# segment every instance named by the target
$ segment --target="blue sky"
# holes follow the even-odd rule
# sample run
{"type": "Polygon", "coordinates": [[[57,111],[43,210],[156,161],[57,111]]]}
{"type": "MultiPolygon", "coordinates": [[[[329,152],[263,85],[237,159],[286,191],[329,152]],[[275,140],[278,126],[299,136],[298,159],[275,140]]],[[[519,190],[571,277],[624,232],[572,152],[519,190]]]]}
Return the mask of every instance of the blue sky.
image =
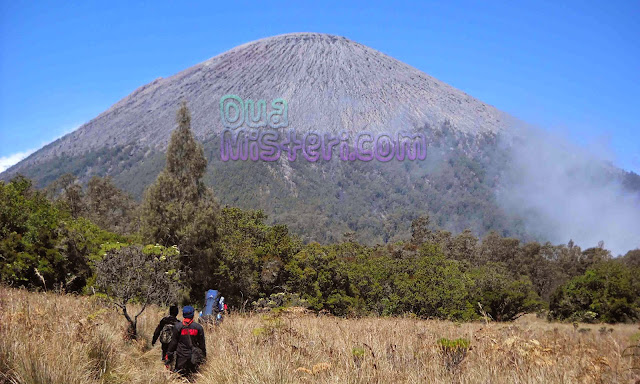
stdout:
{"type": "Polygon", "coordinates": [[[205,2],[201,3],[149,2],[134,5],[118,1],[68,3],[0,1],[0,169],[26,153],[38,148],[88,121],[140,86],[156,78],[169,76],[245,42],[283,33],[309,31],[342,35],[390,55],[526,121],[560,133],[596,151],[623,168],[640,173],[640,34],[640,1],[520,2],[374,2],[353,3],[325,1],[285,3],[279,2],[205,2]]]}

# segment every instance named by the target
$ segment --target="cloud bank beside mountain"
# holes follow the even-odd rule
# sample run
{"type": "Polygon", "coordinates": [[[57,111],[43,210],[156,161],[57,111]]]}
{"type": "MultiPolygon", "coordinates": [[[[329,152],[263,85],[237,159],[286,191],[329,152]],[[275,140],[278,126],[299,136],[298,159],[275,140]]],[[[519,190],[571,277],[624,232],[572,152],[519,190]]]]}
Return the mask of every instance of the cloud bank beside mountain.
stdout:
{"type": "Polygon", "coordinates": [[[594,247],[602,240],[615,256],[640,246],[640,196],[624,187],[619,170],[597,155],[595,151],[583,148],[562,137],[539,129],[528,127],[517,127],[503,136],[503,144],[507,151],[508,160],[502,186],[497,192],[499,204],[507,211],[524,218],[528,232],[555,243],[567,243],[570,239],[584,247],[594,247]]]}

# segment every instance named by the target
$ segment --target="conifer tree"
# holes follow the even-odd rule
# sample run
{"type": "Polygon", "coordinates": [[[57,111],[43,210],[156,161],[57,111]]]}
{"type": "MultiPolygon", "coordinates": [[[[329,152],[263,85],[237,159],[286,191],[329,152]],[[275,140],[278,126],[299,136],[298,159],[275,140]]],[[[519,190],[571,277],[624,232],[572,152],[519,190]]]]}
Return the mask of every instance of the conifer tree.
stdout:
{"type": "Polygon", "coordinates": [[[216,219],[218,208],[211,189],[206,187],[202,180],[206,170],[207,163],[202,146],[195,139],[192,133],[190,113],[184,101],[177,112],[177,122],[178,126],[172,134],[168,147],[166,166],[157,179],[146,191],[142,205],[142,234],[145,241],[154,244],[159,244],[167,247],[177,245],[181,253],[182,263],[186,267],[192,289],[197,289],[192,293],[199,298],[197,290],[204,289],[211,276],[209,272],[215,264],[216,219]]]}

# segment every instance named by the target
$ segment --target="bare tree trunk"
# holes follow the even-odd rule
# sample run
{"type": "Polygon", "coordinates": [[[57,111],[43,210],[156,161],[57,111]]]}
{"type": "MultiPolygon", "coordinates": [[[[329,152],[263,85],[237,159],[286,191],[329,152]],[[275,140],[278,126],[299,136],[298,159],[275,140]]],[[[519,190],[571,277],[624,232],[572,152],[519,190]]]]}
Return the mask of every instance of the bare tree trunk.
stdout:
{"type": "Polygon", "coordinates": [[[125,317],[129,324],[126,335],[128,339],[133,340],[137,339],[137,315],[133,320],[129,315],[127,311],[126,304],[127,303],[121,304],[116,303],[116,304],[122,311],[123,316],[125,317]]]}

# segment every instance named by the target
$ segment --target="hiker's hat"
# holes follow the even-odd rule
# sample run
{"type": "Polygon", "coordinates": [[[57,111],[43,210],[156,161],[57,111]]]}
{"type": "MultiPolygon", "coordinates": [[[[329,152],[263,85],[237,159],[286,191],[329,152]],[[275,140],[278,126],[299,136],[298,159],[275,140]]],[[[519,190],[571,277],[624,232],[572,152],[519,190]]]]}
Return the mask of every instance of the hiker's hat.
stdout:
{"type": "Polygon", "coordinates": [[[183,307],[183,317],[186,318],[193,318],[195,310],[194,309],[192,306],[187,306],[183,307]]]}

